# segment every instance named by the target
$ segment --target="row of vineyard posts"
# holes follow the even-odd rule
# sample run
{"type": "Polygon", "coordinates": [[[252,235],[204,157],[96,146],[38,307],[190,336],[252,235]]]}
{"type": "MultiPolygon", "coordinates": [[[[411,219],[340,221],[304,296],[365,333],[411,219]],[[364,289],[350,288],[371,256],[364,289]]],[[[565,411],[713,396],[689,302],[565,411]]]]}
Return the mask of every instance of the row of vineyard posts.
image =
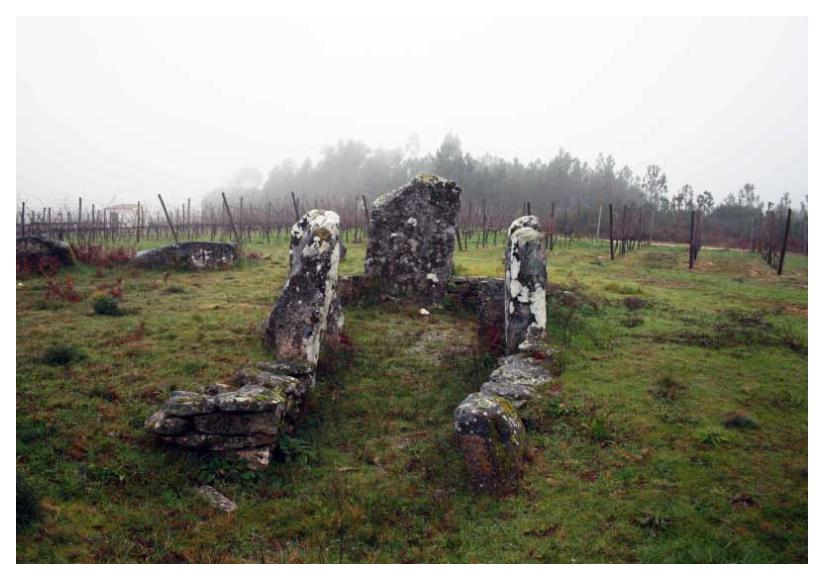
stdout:
{"type": "MultiPolygon", "coordinates": [[[[241,243],[266,242],[286,236],[294,220],[310,208],[332,209],[341,215],[343,240],[357,244],[366,239],[369,206],[367,196],[315,199],[299,198],[292,193],[287,197],[261,204],[246,203],[243,196],[231,203],[223,193],[219,204],[205,204],[197,211],[192,210],[191,199],[170,210],[162,197],[158,196],[161,209],[151,209],[141,202],[101,208],[91,204],[89,209],[80,198],[76,209],[44,207],[35,211],[22,202],[17,219],[17,236],[40,235],[80,244],[183,240],[235,241],[241,243]]],[[[527,201],[519,208],[507,202],[492,204],[483,199],[478,203],[468,200],[462,206],[455,231],[458,250],[495,247],[504,241],[507,226],[518,216],[532,213],[531,203],[527,201]]],[[[541,217],[546,248],[551,251],[558,247],[566,247],[581,238],[599,241],[605,205],[599,204],[593,215],[588,208],[582,212],[579,204],[567,207],[551,202],[541,217]]],[[[653,213],[644,206],[608,204],[609,258],[613,261],[652,241],[653,213]]],[[[758,254],[781,275],[786,249],[799,246],[788,245],[791,211],[785,220],[770,208],[759,223],[751,222],[750,249],[758,254]]],[[[689,268],[694,268],[701,247],[705,217],[701,210],[691,210],[689,220],[680,219],[679,225],[685,225],[689,249],[689,268]]],[[[803,222],[802,245],[806,243],[806,222],[803,222]]]]}

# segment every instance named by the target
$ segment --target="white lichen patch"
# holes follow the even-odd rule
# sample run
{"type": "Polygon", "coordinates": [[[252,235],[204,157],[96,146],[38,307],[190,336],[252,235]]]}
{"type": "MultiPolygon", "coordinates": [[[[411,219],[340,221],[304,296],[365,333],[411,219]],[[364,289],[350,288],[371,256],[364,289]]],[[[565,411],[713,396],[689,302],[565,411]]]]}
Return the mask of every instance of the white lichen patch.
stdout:
{"type": "Polygon", "coordinates": [[[426,273],[426,278],[434,283],[438,283],[439,281],[438,276],[434,273],[426,273]]]}

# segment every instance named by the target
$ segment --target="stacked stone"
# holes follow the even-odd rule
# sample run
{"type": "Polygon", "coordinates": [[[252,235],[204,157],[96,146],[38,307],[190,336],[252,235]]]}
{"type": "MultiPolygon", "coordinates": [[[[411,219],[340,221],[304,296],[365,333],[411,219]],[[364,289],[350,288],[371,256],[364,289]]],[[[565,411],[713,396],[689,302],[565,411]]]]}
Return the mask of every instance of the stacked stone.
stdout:
{"type": "Polygon", "coordinates": [[[264,468],[269,462],[270,450],[277,444],[279,436],[292,425],[292,417],[297,412],[305,394],[313,384],[314,374],[312,370],[297,366],[291,368],[285,363],[258,363],[256,367],[240,370],[233,381],[241,386],[237,388],[226,385],[213,385],[203,393],[178,391],[172,393],[166,404],[146,421],[146,429],[157,435],[166,443],[190,448],[217,451],[229,451],[247,461],[252,468],[264,468]]]}
{"type": "Polygon", "coordinates": [[[339,333],[343,325],[343,313],[336,294],[339,254],[339,218],[335,212],[313,210],[294,225],[291,233],[290,276],[266,323],[265,342],[277,354],[278,362],[264,362],[238,370],[230,384],[216,384],[201,392],[173,392],[164,406],[146,420],[145,428],[167,443],[190,448],[232,453],[247,462],[250,468],[259,469],[268,466],[271,450],[275,448],[282,433],[292,430],[307,394],[315,383],[315,370],[321,346],[326,338],[339,333]]]}
{"type": "Polygon", "coordinates": [[[169,268],[181,270],[209,270],[226,268],[235,264],[240,259],[240,247],[234,243],[208,242],[196,241],[194,242],[185,242],[167,246],[138,252],[132,261],[134,265],[145,268],[169,268]]]}
{"type": "Polygon", "coordinates": [[[460,188],[453,182],[431,175],[419,175],[403,187],[381,196],[374,201],[368,232],[368,243],[365,264],[365,275],[377,282],[382,291],[395,297],[412,299],[429,303],[439,302],[445,295],[447,282],[451,273],[455,238],[455,224],[460,205],[460,188]]]}
{"type": "Polygon", "coordinates": [[[479,391],[468,396],[454,411],[455,429],[460,448],[476,489],[498,491],[512,484],[520,473],[524,428],[518,413],[536,394],[539,388],[549,384],[552,378],[545,366],[530,353],[542,349],[545,342],[546,310],[545,298],[546,266],[541,240],[539,223],[536,217],[526,216],[515,220],[509,228],[506,258],[506,276],[504,282],[504,327],[507,357],[503,358],[479,391]]]}

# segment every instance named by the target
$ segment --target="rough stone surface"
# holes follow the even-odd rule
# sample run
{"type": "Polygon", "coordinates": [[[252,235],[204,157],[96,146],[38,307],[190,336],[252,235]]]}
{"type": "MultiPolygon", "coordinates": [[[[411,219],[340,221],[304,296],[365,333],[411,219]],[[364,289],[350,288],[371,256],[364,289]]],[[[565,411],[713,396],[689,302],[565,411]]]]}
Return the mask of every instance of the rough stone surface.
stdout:
{"type": "Polygon", "coordinates": [[[199,496],[205,500],[208,504],[221,511],[228,513],[235,511],[237,509],[237,505],[231,500],[219,492],[214,488],[210,486],[200,486],[195,490],[199,496]]]}
{"type": "Polygon", "coordinates": [[[505,351],[505,330],[504,279],[477,277],[452,277],[447,286],[447,294],[452,302],[457,306],[466,310],[477,313],[478,320],[477,325],[479,343],[484,350],[496,355],[502,355],[505,351]]]}
{"type": "Polygon", "coordinates": [[[238,245],[233,243],[207,242],[184,242],[181,243],[138,252],[132,261],[135,265],[145,268],[170,268],[184,270],[206,270],[227,268],[235,264],[240,259],[240,250],[238,245]]]}
{"type": "Polygon", "coordinates": [[[29,265],[35,268],[45,256],[57,261],[61,266],[69,266],[75,264],[75,256],[71,247],[67,242],[56,240],[38,236],[25,236],[16,238],[16,261],[18,265],[29,265]]]}
{"type": "Polygon", "coordinates": [[[230,384],[214,383],[199,392],[173,392],[165,405],[146,420],[145,428],[168,444],[190,448],[224,452],[243,460],[250,469],[264,469],[269,463],[271,450],[277,446],[280,436],[291,429],[296,422],[307,394],[315,383],[315,368],[323,341],[340,335],[344,320],[341,304],[336,293],[340,249],[338,216],[334,212],[315,210],[310,212],[291,228],[290,275],[266,325],[265,342],[277,352],[277,362],[263,362],[237,370],[230,384]]]}
{"type": "Polygon", "coordinates": [[[321,344],[330,324],[333,333],[343,322],[343,314],[335,299],[340,253],[339,230],[339,216],[333,211],[312,210],[293,226],[291,231],[290,254],[290,274],[283,291],[272,311],[265,327],[265,345],[275,351],[277,358],[290,361],[305,362],[313,366],[317,364],[321,344]]]}
{"type": "Polygon", "coordinates": [[[383,291],[396,297],[417,299],[426,302],[438,302],[443,298],[451,271],[455,237],[455,223],[460,205],[460,189],[455,182],[445,180],[434,175],[419,175],[406,185],[375,199],[369,224],[367,253],[365,261],[365,274],[377,281],[383,291]]]}
{"type": "Polygon", "coordinates": [[[517,408],[523,407],[535,394],[538,388],[550,384],[552,380],[552,376],[542,363],[531,357],[521,354],[516,354],[502,359],[498,368],[491,373],[489,381],[482,385],[480,392],[486,395],[493,395],[502,397],[506,399],[517,408]]]}
{"type": "Polygon", "coordinates": [[[520,460],[522,451],[524,428],[516,409],[503,397],[473,392],[456,409],[454,414],[456,435],[475,489],[495,491],[503,489],[516,479],[520,470],[520,460]]]}
{"type": "Polygon", "coordinates": [[[513,221],[509,228],[506,255],[505,301],[506,308],[505,329],[506,351],[512,353],[537,347],[545,342],[546,334],[546,283],[547,277],[545,253],[538,219],[533,216],[524,216],[513,221]]]}
{"type": "Polygon", "coordinates": [[[190,420],[182,417],[178,417],[167,414],[165,410],[159,410],[149,417],[145,423],[145,428],[154,433],[160,435],[179,435],[187,433],[191,429],[192,425],[190,420]]]}

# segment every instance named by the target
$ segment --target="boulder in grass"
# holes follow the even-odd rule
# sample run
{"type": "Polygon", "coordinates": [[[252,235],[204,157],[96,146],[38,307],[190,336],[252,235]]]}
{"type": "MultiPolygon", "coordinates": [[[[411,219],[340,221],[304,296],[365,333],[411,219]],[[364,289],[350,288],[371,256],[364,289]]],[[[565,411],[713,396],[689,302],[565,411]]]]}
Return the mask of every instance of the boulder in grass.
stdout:
{"type": "Polygon", "coordinates": [[[36,269],[45,258],[55,262],[60,266],[69,266],[75,264],[76,260],[74,253],[70,245],[66,242],[39,236],[25,236],[16,238],[16,259],[18,266],[22,266],[26,265],[36,269]]]}
{"type": "Polygon", "coordinates": [[[474,486],[478,491],[501,491],[513,485],[520,473],[524,434],[523,424],[514,406],[503,397],[473,392],[456,409],[454,414],[456,437],[474,486]]]}
{"type": "Polygon", "coordinates": [[[196,241],[194,242],[186,242],[138,252],[133,260],[133,264],[140,267],[154,269],[201,270],[216,270],[230,267],[239,261],[241,255],[239,245],[234,243],[208,242],[196,241]]]}

